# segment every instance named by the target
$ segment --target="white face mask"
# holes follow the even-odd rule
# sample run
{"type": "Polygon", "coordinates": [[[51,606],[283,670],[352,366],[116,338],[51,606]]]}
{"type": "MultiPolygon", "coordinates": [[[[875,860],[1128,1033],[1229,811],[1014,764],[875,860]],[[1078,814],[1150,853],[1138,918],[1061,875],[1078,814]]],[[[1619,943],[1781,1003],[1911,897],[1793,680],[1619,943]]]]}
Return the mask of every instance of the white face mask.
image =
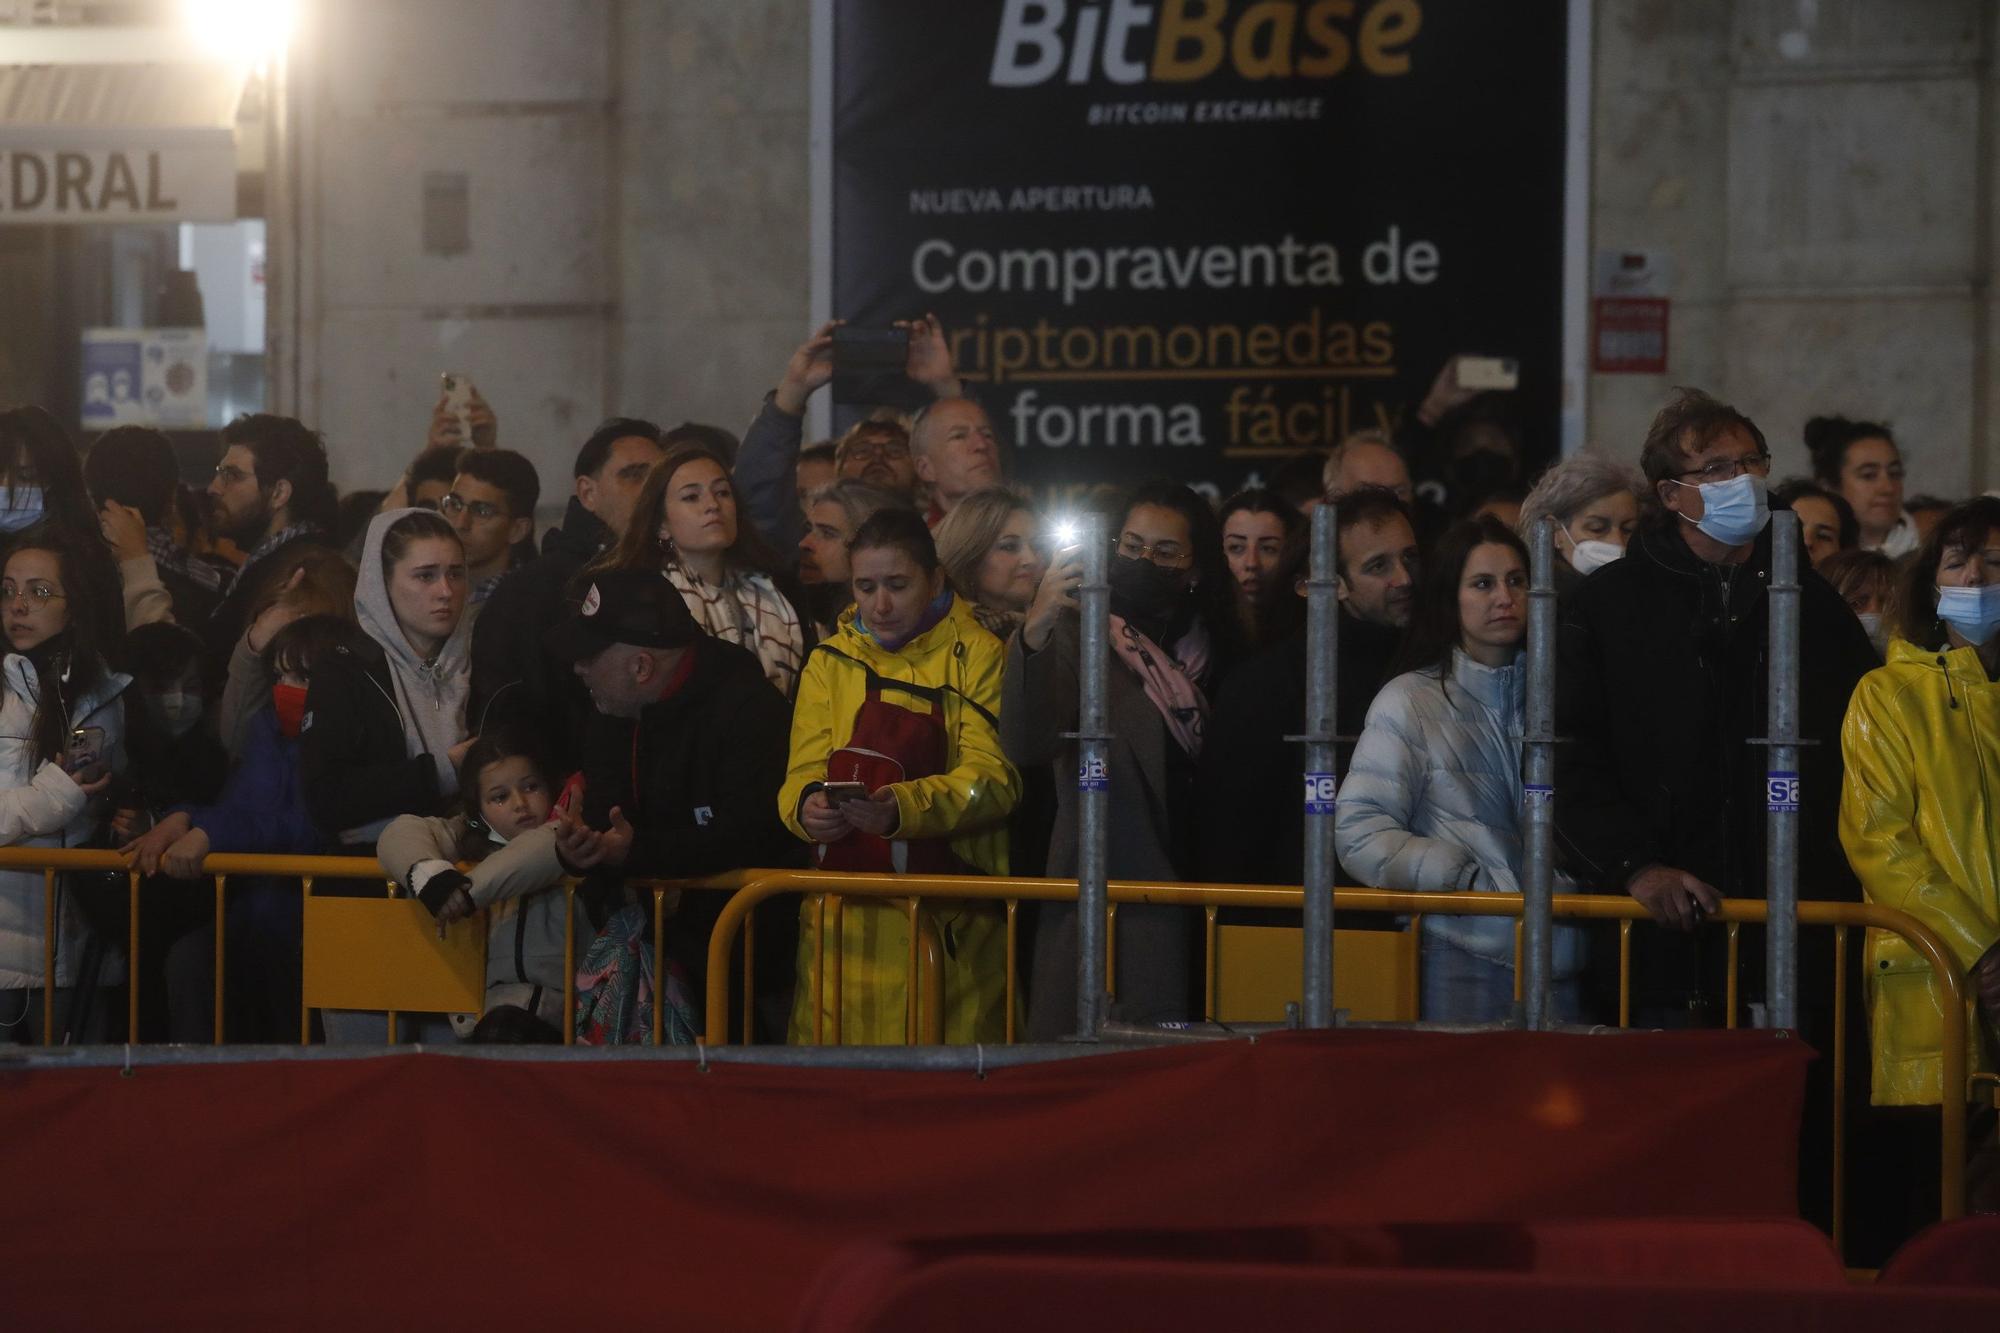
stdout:
{"type": "Polygon", "coordinates": [[[1877,612],[1856,613],[1869,639],[1879,654],[1886,654],[1886,636],[1882,615],[1877,612]]]}
{"type": "Polygon", "coordinates": [[[1627,550],[1623,545],[1595,539],[1576,540],[1565,526],[1564,535],[1570,537],[1571,547],[1569,561],[1573,569],[1580,575],[1587,575],[1596,570],[1623,557],[1627,550]]]}

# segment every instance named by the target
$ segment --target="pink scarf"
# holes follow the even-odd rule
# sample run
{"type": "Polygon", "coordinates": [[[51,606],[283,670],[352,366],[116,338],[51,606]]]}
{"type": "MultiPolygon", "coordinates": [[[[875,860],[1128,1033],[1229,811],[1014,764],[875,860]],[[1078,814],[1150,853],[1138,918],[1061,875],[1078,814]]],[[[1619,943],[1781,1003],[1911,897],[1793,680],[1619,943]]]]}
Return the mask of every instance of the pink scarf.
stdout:
{"type": "Polygon", "coordinates": [[[1109,617],[1111,648],[1127,668],[1138,678],[1177,744],[1192,758],[1199,756],[1209,705],[1197,682],[1206,669],[1208,658],[1208,637],[1199,622],[1177,644],[1175,653],[1168,653],[1126,620],[1114,614],[1109,617]]]}

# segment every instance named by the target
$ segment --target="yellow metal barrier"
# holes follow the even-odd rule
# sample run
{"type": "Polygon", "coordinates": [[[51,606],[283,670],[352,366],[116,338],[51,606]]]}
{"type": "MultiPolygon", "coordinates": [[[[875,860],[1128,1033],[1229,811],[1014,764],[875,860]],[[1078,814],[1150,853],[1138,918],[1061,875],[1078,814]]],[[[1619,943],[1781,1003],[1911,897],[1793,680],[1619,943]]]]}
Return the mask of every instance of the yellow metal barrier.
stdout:
{"type": "MultiPolygon", "coordinates": [[[[759,902],[785,892],[877,898],[937,898],[1060,901],[1077,897],[1077,881],[1047,878],[903,875],[885,880],[820,871],[770,870],[736,872],[728,881],[741,886],[724,907],[708,943],[707,1041],[727,1045],[727,958],[743,921],[759,902]]],[[[1802,926],[1879,928],[1900,935],[1928,961],[1944,995],[1941,1041],[1942,1087],[1964,1089],[1965,1097],[1942,1099],[1941,1215],[1949,1220],[1964,1214],[1966,1101],[1971,1095],[1966,1063],[1965,986],[1954,960],[1936,934],[1907,914],[1870,904],[1800,901],[1797,918],[1802,926]]],[[[1231,907],[1303,910],[1303,891],[1297,887],[1112,881],[1107,885],[1110,903],[1142,903],[1212,909],[1231,907]]],[[[1370,889],[1336,889],[1336,919],[1340,912],[1520,917],[1526,905],[1522,895],[1494,893],[1417,893],[1370,889]]],[[[1621,922],[1621,1027],[1629,1023],[1629,924],[1648,918],[1644,907],[1628,896],[1554,895],[1553,912],[1557,918],[1621,922]]],[[[1763,900],[1726,899],[1709,919],[1729,927],[1731,972],[1729,988],[1733,1016],[1740,925],[1765,922],[1768,906],[1763,900]]],[[[1844,1056],[1837,1044],[1833,1057],[1835,1149],[1844,1149],[1844,1056]]],[[[1835,978],[1835,1013],[1844,1010],[1846,981],[1842,971],[1835,978]]],[[[1836,1240],[1845,1221],[1836,1195],[1836,1240]]]]}
{"type": "MultiPolygon", "coordinates": [[[[784,893],[826,894],[836,929],[841,898],[901,899],[914,924],[921,923],[923,898],[1000,900],[1006,903],[1008,1040],[1014,1039],[1016,916],[1020,901],[1074,901],[1078,884],[1068,879],[900,875],[882,880],[817,871],[747,869],[698,881],[633,883],[632,888],[653,892],[656,978],[663,989],[665,902],[668,891],[730,892],[709,942],[705,1040],[714,1045],[728,1044],[728,951],[740,933],[749,947],[749,913],[760,901],[784,893]]],[[[1966,1064],[1966,989],[1955,963],[1935,933],[1904,913],[1868,904],[1801,901],[1799,923],[1834,928],[1836,960],[1843,963],[1851,928],[1874,928],[1898,934],[1928,961],[1944,995],[1941,1040],[1942,1087],[1965,1089],[1965,1098],[1945,1098],[1942,1112],[1943,1217],[1956,1218],[1964,1211],[1966,1104],[1974,1095],[1966,1064]]],[[[216,921],[216,1042],[224,1040],[225,886],[232,876],[299,878],[309,905],[315,879],[386,881],[377,862],[363,857],[216,855],[206,858],[203,873],[214,881],[216,921]]],[[[1217,914],[1222,907],[1303,909],[1303,892],[1295,887],[1111,881],[1109,901],[1206,909],[1208,995],[1215,995],[1217,914]]],[[[0,847],[0,869],[42,871],[44,878],[44,1044],[52,1042],[55,1005],[55,878],[65,871],[129,872],[114,851],[0,847]]],[[[1525,907],[1521,896],[1495,893],[1423,894],[1370,889],[1337,889],[1336,912],[1520,917],[1525,907]]],[[[1626,896],[1556,895],[1553,914],[1565,919],[1617,921],[1620,934],[1620,1025],[1629,1025],[1630,940],[1632,923],[1648,918],[1643,906],[1626,896]]],[[[911,935],[908,1035],[935,1041],[942,1008],[934,931],[919,927],[911,935]]],[[[1845,1075],[1845,968],[1835,967],[1834,1111],[1836,1210],[1845,1137],[1841,1113],[1845,1075]]],[[[1766,921],[1764,901],[1731,899],[1710,917],[1728,931],[1730,1024],[1734,1026],[1740,925],[1766,921]]],[[[466,953],[442,952],[457,971],[457,988],[423,994],[423,1003],[477,1010],[483,995],[483,967],[476,995],[466,987],[466,953]]],[[[576,951],[573,913],[565,913],[564,1041],[572,1040],[576,951]]],[[[139,876],[131,875],[129,962],[135,981],[140,948],[139,876]]],[[[815,991],[827,980],[838,988],[838,948],[813,978],[815,991]]],[[[746,1039],[754,1006],[754,971],[746,956],[746,1039]]],[[[484,916],[464,928],[484,952],[484,916]]],[[[380,906],[395,899],[320,899],[321,903],[370,902],[380,906]]],[[[661,1041],[661,1003],[656,1002],[654,1041],[661,1041]]],[[[834,1009],[832,1041],[839,1041],[838,1006],[834,1009]]],[[[406,900],[391,912],[421,912],[406,900]]],[[[136,997],[128,1018],[136,1042],[136,997]]],[[[574,885],[564,885],[565,898],[573,905],[574,885]]]]}

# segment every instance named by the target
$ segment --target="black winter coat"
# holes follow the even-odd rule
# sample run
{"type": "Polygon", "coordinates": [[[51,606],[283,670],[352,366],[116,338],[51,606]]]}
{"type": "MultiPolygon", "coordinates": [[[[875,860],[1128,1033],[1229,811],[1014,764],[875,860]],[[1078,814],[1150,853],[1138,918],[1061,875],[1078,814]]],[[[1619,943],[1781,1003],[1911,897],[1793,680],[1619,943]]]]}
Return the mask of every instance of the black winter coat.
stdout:
{"type": "Polygon", "coordinates": [[[573,607],[567,587],[579,571],[611,542],[611,531],[572,497],[561,525],[546,535],[541,556],[506,574],[482,608],[474,627],[470,653],[472,670],[467,723],[478,731],[495,722],[510,722],[540,736],[563,776],[581,767],[583,738],[595,712],[570,663],[549,654],[542,636],[573,607]]]}
{"type": "MultiPolygon", "coordinates": [[[[1589,892],[1619,893],[1642,867],[1658,862],[1692,873],[1731,897],[1764,897],[1767,750],[1748,742],[1766,736],[1771,529],[1766,526],[1743,565],[1713,566],[1691,552],[1670,515],[1641,526],[1623,558],[1590,574],[1561,605],[1558,647],[1555,823],[1558,858],[1589,892]]],[[[1807,568],[1800,574],[1801,735],[1814,743],[1800,748],[1800,898],[1859,901],[1859,889],[1841,851],[1836,828],[1842,778],[1839,733],[1853,687],[1877,662],[1859,621],[1829,584],[1807,568]]],[[[1712,991],[1720,973],[1698,960],[1690,937],[1647,931],[1651,963],[1635,959],[1635,992],[1686,993],[1699,967],[1702,992],[1712,991]]],[[[1754,991],[1763,946],[1745,938],[1745,976],[1754,991]]]]}
{"type": "Polygon", "coordinates": [[[785,776],[789,751],[790,707],[764,676],[757,658],[737,646],[703,635],[688,648],[694,662],[688,679],[669,697],[646,707],[637,721],[593,715],[585,763],[585,821],[598,828],[607,825],[609,808],[620,805],[636,833],[624,870],[629,876],[704,876],[745,867],[800,864],[801,845],[778,818],[777,795],[785,776]]]}
{"type": "MultiPolygon", "coordinates": [[[[634,842],[622,872],[631,877],[700,877],[750,867],[803,867],[807,851],[778,818],[777,799],[789,759],[791,707],[764,676],[759,660],[745,649],[704,635],[692,643],[693,671],[673,695],[647,707],[636,721],[592,713],[585,745],[585,823],[603,829],[614,805],[634,827],[634,842]]],[[[798,916],[797,898],[778,894],[755,909],[758,1031],[762,1040],[781,1040],[790,1011],[798,916]]],[[[728,895],[718,892],[687,892],[667,929],[667,951],[688,973],[701,1008],[709,937],[728,895]]],[[[741,985],[731,983],[732,1025],[740,1030],[741,985]]],[[[740,977],[741,950],[732,956],[732,967],[740,977]]]]}
{"type": "Polygon", "coordinates": [[[347,830],[405,813],[428,815],[445,813],[434,762],[429,753],[409,757],[403,720],[396,705],[389,665],[380,648],[371,641],[336,648],[334,653],[313,665],[300,741],[301,771],[306,804],[315,825],[330,842],[347,830]]]}
{"type": "MultiPolygon", "coordinates": [[[[1283,738],[1304,733],[1307,679],[1305,627],[1297,631],[1236,668],[1222,688],[1206,731],[1197,775],[1196,822],[1196,874],[1203,881],[1299,885],[1303,876],[1305,747],[1283,738]]],[[[1402,636],[1401,632],[1355,619],[1342,611],[1339,624],[1336,723],[1338,768],[1342,773],[1402,636]]]]}

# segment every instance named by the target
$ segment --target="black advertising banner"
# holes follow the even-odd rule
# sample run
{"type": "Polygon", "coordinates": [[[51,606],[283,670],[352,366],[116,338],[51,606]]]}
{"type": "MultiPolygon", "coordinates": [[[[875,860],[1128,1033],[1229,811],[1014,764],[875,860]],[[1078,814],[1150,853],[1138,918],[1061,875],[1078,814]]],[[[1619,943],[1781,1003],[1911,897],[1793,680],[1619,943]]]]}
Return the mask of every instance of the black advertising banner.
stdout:
{"type": "Polygon", "coordinates": [[[1294,456],[1413,409],[1448,356],[1462,351],[1519,361],[1514,409],[1533,456],[1556,450],[1561,374],[1566,5],[1556,0],[822,0],[832,8],[830,313],[864,325],[935,311],[950,335],[958,365],[1010,444],[1009,474],[1051,488],[1162,473],[1226,491],[1294,456]]]}

